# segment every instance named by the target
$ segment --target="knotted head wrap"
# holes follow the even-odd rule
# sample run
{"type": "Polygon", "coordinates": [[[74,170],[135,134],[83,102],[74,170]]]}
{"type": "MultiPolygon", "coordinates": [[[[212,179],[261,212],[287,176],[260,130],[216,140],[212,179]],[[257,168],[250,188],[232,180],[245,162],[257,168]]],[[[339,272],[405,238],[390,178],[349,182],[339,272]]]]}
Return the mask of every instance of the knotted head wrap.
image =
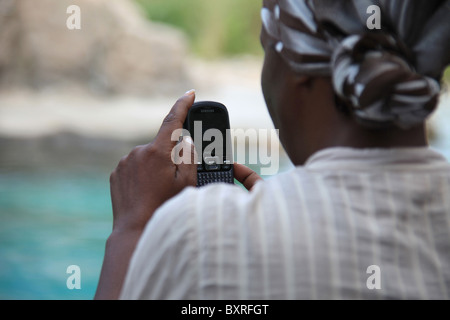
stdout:
{"type": "Polygon", "coordinates": [[[360,123],[373,127],[397,126],[406,129],[422,123],[433,112],[436,107],[440,91],[439,81],[445,68],[450,62],[450,0],[429,0],[425,1],[403,0],[265,0],[261,14],[263,26],[267,35],[276,43],[275,48],[295,72],[313,76],[331,76],[336,94],[347,110],[351,112],[360,123]],[[367,21],[371,15],[368,11],[370,5],[376,5],[381,11],[381,29],[370,30],[367,26],[367,21]]]}

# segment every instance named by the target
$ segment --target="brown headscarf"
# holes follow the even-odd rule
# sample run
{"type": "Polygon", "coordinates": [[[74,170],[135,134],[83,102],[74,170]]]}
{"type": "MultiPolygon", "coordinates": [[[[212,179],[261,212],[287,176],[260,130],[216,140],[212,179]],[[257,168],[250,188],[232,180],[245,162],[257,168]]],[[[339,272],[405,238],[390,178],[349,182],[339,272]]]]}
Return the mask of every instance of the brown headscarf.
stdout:
{"type": "Polygon", "coordinates": [[[276,43],[275,48],[295,72],[315,76],[331,76],[336,93],[340,100],[359,122],[374,127],[382,127],[393,125],[406,129],[422,123],[436,107],[440,91],[439,81],[445,68],[450,62],[450,0],[264,0],[264,6],[261,13],[263,26],[266,32],[276,43]],[[367,8],[372,5],[377,5],[381,10],[381,29],[370,30],[366,23],[369,16],[367,8]]]}

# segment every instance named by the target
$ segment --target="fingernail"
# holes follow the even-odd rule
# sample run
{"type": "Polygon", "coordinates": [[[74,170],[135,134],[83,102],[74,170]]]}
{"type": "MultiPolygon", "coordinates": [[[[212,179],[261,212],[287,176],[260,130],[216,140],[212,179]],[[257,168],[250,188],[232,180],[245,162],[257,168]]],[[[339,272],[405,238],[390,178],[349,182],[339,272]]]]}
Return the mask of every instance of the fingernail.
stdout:
{"type": "Polygon", "coordinates": [[[186,96],[187,96],[195,94],[195,89],[192,89],[188,91],[183,95],[186,96]]]}

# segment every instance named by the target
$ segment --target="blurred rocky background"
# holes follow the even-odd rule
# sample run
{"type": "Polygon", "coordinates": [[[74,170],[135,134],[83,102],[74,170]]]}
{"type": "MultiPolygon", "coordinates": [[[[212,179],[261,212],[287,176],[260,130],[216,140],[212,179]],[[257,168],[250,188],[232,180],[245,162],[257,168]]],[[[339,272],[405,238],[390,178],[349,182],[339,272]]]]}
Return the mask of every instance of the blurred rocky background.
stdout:
{"type": "Polygon", "coordinates": [[[23,162],[46,166],[104,162],[109,170],[121,156],[129,151],[133,145],[147,142],[152,139],[164,116],[177,98],[191,88],[197,89],[197,100],[218,100],[229,106],[232,126],[241,127],[269,128],[271,124],[259,86],[259,77],[262,64],[262,51],[259,45],[259,3],[243,4],[239,1],[173,0],[33,0],[0,0],[0,141],[3,151],[0,156],[3,167],[20,167],[23,162]],[[81,30],[70,30],[65,24],[71,14],[66,11],[71,4],[80,7],[81,30]]]}
{"type": "Polygon", "coordinates": [[[186,37],[181,31],[163,24],[147,21],[135,3],[125,0],[38,0],[0,0],[0,87],[3,91],[23,87],[38,90],[46,90],[55,91],[68,88],[84,90],[95,93],[102,93],[147,95],[157,93],[168,93],[185,89],[189,81],[186,72],[185,65],[188,48],[186,37]],[[82,30],[69,30],[65,24],[70,15],[66,11],[71,4],[77,4],[81,9],[82,30]]]}

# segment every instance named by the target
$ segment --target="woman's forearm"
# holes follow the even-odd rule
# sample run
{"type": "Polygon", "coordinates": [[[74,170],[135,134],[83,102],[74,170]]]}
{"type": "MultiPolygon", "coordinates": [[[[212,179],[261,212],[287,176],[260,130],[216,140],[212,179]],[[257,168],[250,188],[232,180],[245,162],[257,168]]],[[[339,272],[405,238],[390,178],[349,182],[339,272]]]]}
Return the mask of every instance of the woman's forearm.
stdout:
{"type": "Polygon", "coordinates": [[[100,300],[103,299],[118,299],[121,291],[131,257],[142,232],[143,231],[129,231],[123,232],[113,231],[106,243],[104,259],[102,268],[96,293],[94,299],[100,300]]]}

